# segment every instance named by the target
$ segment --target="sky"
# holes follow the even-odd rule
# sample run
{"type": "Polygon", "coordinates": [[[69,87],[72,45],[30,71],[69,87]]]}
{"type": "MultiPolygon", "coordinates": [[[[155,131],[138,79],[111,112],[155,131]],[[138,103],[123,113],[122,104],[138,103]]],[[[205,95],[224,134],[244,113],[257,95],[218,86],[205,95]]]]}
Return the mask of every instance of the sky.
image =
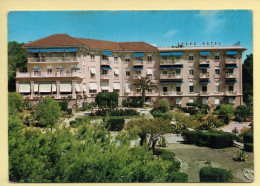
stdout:
{"type": "Polygon", "coordinates": [[[204,42],[218,41],[223,45],[231,45],[239,41],[243,47],[247,48],[243,55],[244,60],[248,54],[253,53],[253,25],[252,21],[253,15],[251,11],[245,10],[218,10],[212,11],[208,10],[206,11],[11,11],[8,15],[8,41],[14,41],[26,43],[54,34],[65,33],[73,37],[79,37],[120,42],[127,41],[142,41],[159,46],[169,46],[176,45],[180,42],[196,42],[197,45],[201,45],[204,42]]]}

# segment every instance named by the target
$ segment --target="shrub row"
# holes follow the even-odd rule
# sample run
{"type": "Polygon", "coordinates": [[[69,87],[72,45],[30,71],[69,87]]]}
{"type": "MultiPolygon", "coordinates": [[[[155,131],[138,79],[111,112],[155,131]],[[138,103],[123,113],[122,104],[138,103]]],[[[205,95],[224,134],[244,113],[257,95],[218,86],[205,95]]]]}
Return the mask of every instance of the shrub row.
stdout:
{"type": "Polygon", "coordinates": [[[253,143],[253,134],[251,133],[246,133],[244,134],[243,135],[243,142],[246,143],[253,143]]]}
{"type": "Polygon", "coordinates": [[[232,180],[232,176],[231,171],[228,171],[224,169],[208,167],[204,167],[200,169],[200,174],[199,172],[200,178],[200,182],[230,182],[232,180]]]}
{"type": "Polygon", "coordinates": [[[195,107],[178,107],[178,109],[186,113],[190,113],[190,115],[194,115],[198,113],[198,109],[197,111],[195,107]]]}
{"type": "Polygon", "coordinates": [[[217,131],[206,132],[196,131],[186,131],[182,133],[182,135],[186,143],[190,144],[194,144],[200,146],[207,146],[213,148],[220,149],[218,148],[232,147],[233,145],[233,141],[235,137],[233,134],[217,131]]]}
{"type": "Polygon", "coordinates": [[[111,110],[105,109],[101,109],[103,110],[97,110],[95,113],[96,116],[106,116],[107,112],[110,112],[110,115],[113,116],[135,116],[140,114],[135,110],[133,109],[124,109],[126,110],[120,109],[111,110]]]}
{"type": "Polygon", "coordinates": [[[166,181],[169,182],[175,182],[184,183],[188,182],[188,175],[184,173],[180,172],[172,172],[174,173],[170,173],[167,177],[166,181]]]}
{"type": "Polygon", "coordinates": [[[244,143],[244,150],[248,152],[253,152],[253,143],[244,143]]]}
{"type": "Polygon", "coordinates": [[[124,127],[125,122],[124,117],[110,117],[110,119],[109,119],[106,127],[110,129],[112,131],[119,131],[123,129],[124,127]]]}

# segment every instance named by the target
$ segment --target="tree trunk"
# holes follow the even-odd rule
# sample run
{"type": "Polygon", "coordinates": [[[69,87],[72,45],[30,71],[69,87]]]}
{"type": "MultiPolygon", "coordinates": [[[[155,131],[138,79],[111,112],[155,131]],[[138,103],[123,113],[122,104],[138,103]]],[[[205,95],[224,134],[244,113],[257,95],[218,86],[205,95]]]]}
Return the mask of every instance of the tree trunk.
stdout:
{"type": "Polygon", "coordinates": [[[159,138],[157,138],[153,140],[152,143],[152,147],[151,147],[154,155],[155,151],[155,147],[157,142],[159,138]]]}
{"type": "Polygon", "coordinates": [[[142,105],[144,108],[145,98],[145,89],[143,89],[142,92],[142,100],[143,104],[142,102],[143,105],[142,105]]]}
{"type": "Polygon", "coordinates": [[[146,143],[146,134],[139,134],[140,140],[140,146],[143,146],[144,143],[146,143]]]}

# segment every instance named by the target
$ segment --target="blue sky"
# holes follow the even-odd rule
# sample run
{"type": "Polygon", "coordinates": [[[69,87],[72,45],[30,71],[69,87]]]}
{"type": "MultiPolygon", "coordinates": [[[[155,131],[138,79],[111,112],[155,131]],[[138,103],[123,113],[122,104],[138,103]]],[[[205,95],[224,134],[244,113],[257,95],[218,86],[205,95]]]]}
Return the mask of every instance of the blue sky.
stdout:
{"type": "Polygon", "coordinates": [[[66,33],[74,37],[80,37],[113,41],[142,41],[159,46],[168,46],[175,45],[179,42],[196,42],[198,46],[204,42],[216,41],[226,45],[231,45],[239,41],[241,42],[242,46],[248,49],[244,54],[243,59],[245,59],[246,55],[253,52],[253,37],[252,12],[245,10],[221,10],[217,11],[18,11],[9,12],[8,17],[8,41],[15,41],[27,43],[56,33],[66,33]]]}

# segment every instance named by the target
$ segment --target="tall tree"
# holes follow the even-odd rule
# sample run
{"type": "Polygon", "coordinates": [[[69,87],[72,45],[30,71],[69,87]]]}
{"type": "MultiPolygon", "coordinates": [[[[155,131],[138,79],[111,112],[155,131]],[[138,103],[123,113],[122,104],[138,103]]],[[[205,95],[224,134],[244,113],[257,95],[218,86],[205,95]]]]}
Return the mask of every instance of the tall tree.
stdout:
{"type": "Polygon", "coordinates": [[[133,84],[136,88],[140,88],[142,93],[142,99],[143,103],[145,102],[146,92],[146,91],[150,89],[155,90],[153,89],[158,89],[158,88],[155,84],[155,83],[150,80],[146,77],[142,77],[141,79],[137,79],[133,84]]]}
{"type": "Polygon", "coordinates": [[[242,73],[243,77],[242,76],[243,88],[243,97],[244,101],[246,104],[250,104],[250,101],[252,101],[253,93],[253,54],[249,54],[251,55],[247,55],[247,57],[244,62],[242,67],[243,71],[242,73]]]}
{"type": "Polygon", "coordinates": [[[15,83],[16,69],[20,69],[18,70],[24,72],[27,70],[27,65],[26,67],[27,61],[27,54],[25,50],[21,48],[24,43],[19,43],[15,41],[11,41],[13,42],[8,42],[8,91],[11,92],[15,91],[15,83]]]}

